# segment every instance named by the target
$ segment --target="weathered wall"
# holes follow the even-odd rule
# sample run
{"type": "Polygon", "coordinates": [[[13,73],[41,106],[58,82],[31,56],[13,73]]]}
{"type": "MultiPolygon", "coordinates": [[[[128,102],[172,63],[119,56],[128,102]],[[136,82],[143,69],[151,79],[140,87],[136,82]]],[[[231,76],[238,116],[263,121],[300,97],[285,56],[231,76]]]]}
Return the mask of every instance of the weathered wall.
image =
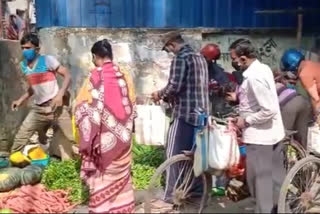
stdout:
{"type": "MultiPolygon", "coordinates": [[[[161,51],[161,47],[160,36],[164,31],[122,30],[81,29],[50,29],[41,29],[40,34],[42,42],[42,51],[57,56],[63,64],[68,66],[72,72],[73,80],[73,92],[77,90],[82,83],[83,79],[92,67],[92,58],[90,50],[93,44],[100,39],[106,38],[110,40],[113,46],[115,61],[125,69],[129,70],[134,78],[135,83],[138,94],[149,94],[158,88],[163,87],[168,76],[168,71],[171,59],[165,52],[161,51]]],[[[189,40],[196,49],[200,49],[202,37],[200,32],[194,31],[190,31],[186,33],[186,38],[193,38],[189,40]]]]}
{"type": "MultiPolygon", "coordinates": [[[[243,34],[232,34],[214,33],[206,34],[203,39],[204,44],[212,42],[216,43],[220,46],[222,54],[221,58],[218,63],[224,66],[223,67],[229,71],[232,71],[230,57],[228,49],[232,42],[240,38],[245,37],[250,39],[255,45],[262,61],[270,66],[270,67],[275,68],[279,67],[279,61],[284,51],[289,48],[295,48],[297,44],[297,41],[294,34],[281,32],[283,33],[267,32],[263,33],[259,33],[243,34]]],[[[309,51],[313,44],[313,37],[304,37],[303,42],[303,48],[309,51]]]]}
{"type": "MultiPolygon", "coordinates": [[[[91,66],[92,68],[90,49],[94,42],[104,38],[109,39],[112,43],[116,62],[130,70],[134,78],[138,95],[150,94],[151,92],[164,86],[168,77],[168,72],[171,59],[170,56],[161,50],[160,35],[167,31],[163,30],[127,29],[85,29],[63,28],[46,28],[40,30],[40,34],[42,42],[42,51],[56,56],[66,65],[71,69],[73,78],[73,85],[72,89],[73,93],[77,91],[91,66]]],[[[254,33],[241,35],[230,32],[219,32],[209,33],[203,29],[183,30],[183,37],[198,51],[205,43],[214,42],[220,45],[223,53],[219,63],[229,71],[232,71],[230,59],[228,53],[228,48],[231,43],[238,38],[243,37],[247,37],[251,39],[259,49],[263,61],[273,67],[278,67],[280,56],[285,49],[296,46],[295,34],[267,32],[263,33],[254,33]]],[[[312,37],[305,37],[303,41],[303,47],[307,49],[311,48],[312,42],[312,37]]]]}
{"type": "Polygon", "coordinates": [[[0,153],[7,150],[8,144],[10,144],[18,127],[22,124],[21,123],[25,116],[27,111],[26,107],[21,108],[18,112],[11,112],[11,104],[13,100],[18,98],[24,93],[26,88],[26,84],[19,69],[19,62],[21,58],[21,50],[19,42],[5,40],[0,40],[0,119],[0,153]]]}

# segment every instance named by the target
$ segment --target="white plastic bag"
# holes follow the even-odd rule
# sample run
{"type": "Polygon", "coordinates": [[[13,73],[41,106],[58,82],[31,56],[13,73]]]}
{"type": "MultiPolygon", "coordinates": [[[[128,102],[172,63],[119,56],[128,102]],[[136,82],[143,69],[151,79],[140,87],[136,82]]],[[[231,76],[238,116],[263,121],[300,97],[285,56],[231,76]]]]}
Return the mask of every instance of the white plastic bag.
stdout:
{"type": "Polygon", "coordinates": [[[155,105],[137,105],[137,117],[135,120],[135,134],[137,143],[141,144],[150,145],[162,146],[165,144],[166,126],[166,121],[165,110],[163,107],[155,105]]]}
{"type": "Polygon", "coordinates": [[[210,120],[209,121],[209,166],[214,169],[222,170],[226,170],[239,163],[240,159],[240,155],[239,146],[238,147],[236,132],[232,126],[232,123],[227,126],[216,124],[214,121],[210,120]]]}
{"type": "Polygon", "coordinates": [[[320,154],[320,129],[319,125],[315,125],[313,126],[308,128],[308,136],[307,143],[308,151],[311,152],[315,153],[320,154]]]}

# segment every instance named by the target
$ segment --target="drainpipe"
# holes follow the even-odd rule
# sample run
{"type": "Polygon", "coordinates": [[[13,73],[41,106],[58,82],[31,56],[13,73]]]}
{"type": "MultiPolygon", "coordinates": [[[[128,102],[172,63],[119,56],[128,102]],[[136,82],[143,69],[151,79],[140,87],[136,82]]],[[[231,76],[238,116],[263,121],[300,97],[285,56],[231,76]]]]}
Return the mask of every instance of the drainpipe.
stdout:
{"type": "Polygon", "coordinates": [[[30,5],[31,1],[29,0],[27,0],[27,4],[26,15],[26,33],[29,33],[30,31],[30,21],[31,23],[30,18],[30,5]]]}
{"type": "Polygon", "coordinates": [[[2,33],[4,33],[4,29],[3,16],[3,9],[2,11],[3,5],[2,6],[3,1],[1,0],[0,1],[0,37],[1,39],[4,38],[4,34],[2,33]]]}

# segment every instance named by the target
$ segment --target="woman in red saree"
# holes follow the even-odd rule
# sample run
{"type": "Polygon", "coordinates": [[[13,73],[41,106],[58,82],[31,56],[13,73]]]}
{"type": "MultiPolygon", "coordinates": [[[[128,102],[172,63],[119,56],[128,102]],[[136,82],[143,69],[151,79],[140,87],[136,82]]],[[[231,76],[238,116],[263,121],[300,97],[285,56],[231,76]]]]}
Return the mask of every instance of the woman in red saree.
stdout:
{"type": "Polygon", "coordinates": [[[112,49],[110,43],[105,39],[94,44],[91,50],[93,57],[93,62],[96,67],[89,75],[88,79],[78,95],[75,116],[76,123],[79,129],[80,141],[79,149],[82,159],[81,175],[90,188],[89,213],[132,213],[134,210],[134,197],[131,176],[131,150],[132,132],[134,116],[134,102],[128,76],[119,69],[112,61],[112,49]]]}

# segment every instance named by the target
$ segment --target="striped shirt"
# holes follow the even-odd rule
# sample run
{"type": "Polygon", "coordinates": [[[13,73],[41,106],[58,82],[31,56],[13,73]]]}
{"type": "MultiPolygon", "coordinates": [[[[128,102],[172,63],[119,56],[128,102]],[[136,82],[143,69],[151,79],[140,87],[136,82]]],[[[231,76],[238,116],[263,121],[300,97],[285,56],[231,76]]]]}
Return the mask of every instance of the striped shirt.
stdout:
{"type": "Polygon", "coordinates": [[[204,57],[198,53],[197,53],[188,45],[184,45],[175,57],[171,65],[169,80],[167,86],[159,92],[160,97],[164,99],[173,99],[173,118],[184,119],[188,123],[196,126],[200,125],[198,119],[198,114],[195,113],[196,111],[201,110],[208,114],[209,113],[208,82],[208,70],[207,63],[204,57]]]}
{"type": "Polygon", "coordinates": [[[32,87],[34,94],[34,100],[35,104],[39,105],[44,103],[54,98],[58,94],[59,88],[56,77],[55,71],[60,65],[56,58],[52,56],[39,56],[33,68],[29,68],[26,60],[22,61],[20,64],[22,72],[26,75],[28,83],[32,87]]]}

